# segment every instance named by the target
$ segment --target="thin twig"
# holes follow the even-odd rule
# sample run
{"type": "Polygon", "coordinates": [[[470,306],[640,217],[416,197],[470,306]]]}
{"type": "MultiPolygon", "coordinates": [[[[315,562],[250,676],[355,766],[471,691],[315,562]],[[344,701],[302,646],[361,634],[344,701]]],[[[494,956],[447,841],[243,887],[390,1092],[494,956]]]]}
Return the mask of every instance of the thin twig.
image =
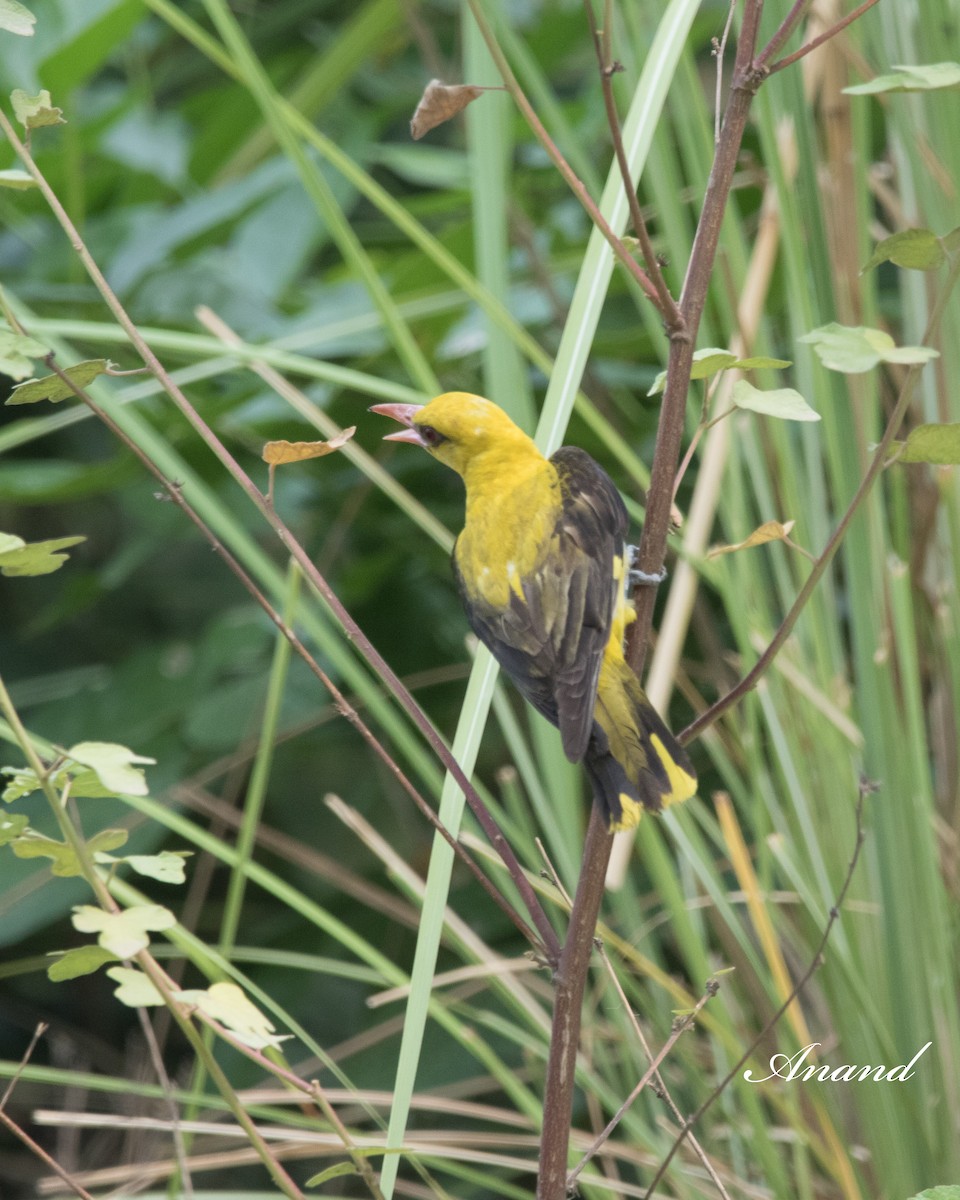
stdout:
{"type": "Polygon", "coordinates": [[[49,1027],[47,1023],[41,1021],[37,1026],[16,1070],[13,1074],[0,1100],[0,1112],[4,1109],[13,1092],[39,1041],[49,1027]]]}
{"type": "Polygon", "coordinates": [[[538,140],[591,219],[610,245],[618,259],[640,286],[651,301],[659,306],[657,288],[620,238],[609,224],[583,182],[574,171],[540,120],[513,73],[480,4],[475,0],[467,1],[506,87],[538,140]]]}
{"type": "Polygon", "coordinates": [[[879,0],[864,0],[861,4],[822,34],[813,39],[795,52],[779,60],[769,67],[768,73],[773,74],[795,63],[832,38],[876,4],[879,0]]]}
{"type": "Polygon", "coordinates": [[[648,275],[654,286],[656,295],[653,299],[664,320],[668,332],[682,328],[684,322],[678,307],[666,283],[650,238],[626,155],[612,84],[613,75],[622,68],[611,59],[609,27],[598,31],[592,0],[584,0],[584,6],[597,57],[604,103],[613,146],[630,212],[632,225],[642,252],[648,275]]]}
{"type": "Polygon", "coordinates": [[[87,1191],[41,1146],[6,1113],[0,1109],[0,1124],[4,1125],[11,1134],[17,1138],[52,1171],[78,1196],[85,1200],[94,1200],[93,1196],[87,1191]]]}
{"type": "Polygon", "coordinates": [[[188,1154],[182,1130],[178,1105],[173,1095],[173,1088],[165,1066],[156,1033],[145,1008],[141,1007],[136,1010],[147,1045],[153,1067],[161,1087],[170,1112],[170,1128],[180,1185],[185,1200],[191,1200],[194,1194],[189,1167],[188,1154]]]}
{"type": "Polygon", "coordinates": [[[796,998],[822,964],[824,951],[851,885],[865,836],[863,826],[863,810],[866,795],[875,789],[875,785],[863,780],[859,789],[855,815],[856,827],[854,847],[842,885],[832,906],[820,941],[808,967],[784,1001],[727,1074],[697,1109],[683,1124],[670,1150],[658,1169],[643,1199],[651,1200],[670,1163],[692,1128],[719,1097],[790,1007],[796,998]]]}
{"type": "MultiPolygon", "coordinates": [[[[711,979],[692,1010],[676,1020],[669,1036],[640,1079],[603,1130],[594,1141],[576,1166],[567,1176],[568,1191],[572,1191],[580,1174],[605,1143],[643,1089],[655,1077],[659,1075],[658,1068],[683,1033],[692,1026],[701,1009],[719,991],[719,984],[715,979],[711,979]]],[[[727,1195],[721,1185],[721,1194],[727,1195]]]]}
{"type": "Polygon", "coordinates": [[[790,10],[784,18],[763,50],[757,57],[756,64],[762,70],[766,70],[766,65],[782,47],[790,37],[811,5],[812,0],[795,0],[790,10]]]}
{"type": "Polygon", "coordinates": [[[736,9],[736,0],[730,0],[728,12],[722,35],[716,44],[713,52],[717,62],[715,98],[714,144],[719,143],[721,125],[723,66],[723,61],[728,39],[736,9]]]}
{"type": "Polygon", "coordinates": [[[47,1024],[39,1022],[17,1068],[0,1099],[0,1122],[69,1187],[84,1200],[93,1200],[92,1196],[58,1163],[24,1130],[5,1112],[5,1107],[13,1092],[34,1051],[39,1040],[47,1030],[47,1024]]]}

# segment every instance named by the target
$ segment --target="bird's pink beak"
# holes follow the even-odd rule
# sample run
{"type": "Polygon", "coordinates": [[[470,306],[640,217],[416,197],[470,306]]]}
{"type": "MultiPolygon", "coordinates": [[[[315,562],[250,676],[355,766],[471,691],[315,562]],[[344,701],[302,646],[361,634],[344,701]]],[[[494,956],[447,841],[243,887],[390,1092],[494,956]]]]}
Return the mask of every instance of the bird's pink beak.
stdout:
{"type": "Polygon", "coordinates": [[[421,405],[398,403],[387,403],[370,406],[368,411],[394,419],[407,428],[384,436],[384,440],[406,442],[423,447],[425,444],[420,433],[413,423],[415,415],[422,409],[421,405]]]}

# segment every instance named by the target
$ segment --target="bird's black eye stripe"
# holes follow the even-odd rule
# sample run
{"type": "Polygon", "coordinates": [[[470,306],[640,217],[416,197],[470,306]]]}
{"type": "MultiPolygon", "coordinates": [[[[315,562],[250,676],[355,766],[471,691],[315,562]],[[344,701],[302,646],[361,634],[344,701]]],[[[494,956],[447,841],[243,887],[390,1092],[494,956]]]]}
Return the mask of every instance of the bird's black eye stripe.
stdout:
{"type": "Polygon", "coordinates": [[[418,425],[417,429],[426,445],[430,447],[436,447],[448,439],[432,426],[426,425],[418,425]]]}

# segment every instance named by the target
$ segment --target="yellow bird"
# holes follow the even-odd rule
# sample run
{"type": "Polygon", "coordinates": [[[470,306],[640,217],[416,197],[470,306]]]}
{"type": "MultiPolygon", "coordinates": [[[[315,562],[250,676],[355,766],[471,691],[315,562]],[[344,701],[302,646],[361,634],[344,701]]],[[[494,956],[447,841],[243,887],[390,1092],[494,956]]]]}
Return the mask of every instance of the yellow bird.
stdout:
{"type": "Polygon", "coordinates": [[[483,397],[450,391],[424,405],[380,404],[370,410],[397,420],[406,427],[386,439],[417,444],[462,476],[466,489],[466,520],[453,552],[454,573],[469,624],[530,703],[560,730],[564,752],[571,761],[584,763],[597,802],[613,830],[635,827],[644,809],[654,812],[695,794],[697,781],[689,760],[647,698],[623,654],[624,634],[634,614],[626,599],[625,539],[628,521],[625,506],[611,479],[584,450],[564,446],[548,459],[499,407],[483,397]]]}

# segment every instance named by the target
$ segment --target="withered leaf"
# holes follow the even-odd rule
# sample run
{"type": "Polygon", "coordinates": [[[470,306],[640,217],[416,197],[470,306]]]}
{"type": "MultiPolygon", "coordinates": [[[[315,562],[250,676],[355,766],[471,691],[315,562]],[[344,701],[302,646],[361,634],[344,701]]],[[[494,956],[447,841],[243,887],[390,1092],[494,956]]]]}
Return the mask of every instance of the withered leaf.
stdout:
{"type": "Polygon", "coordinates": [[[353,437],[357,427],[349,427],[328,441],[308,441],[292,442],[284,440],[271,441],[265,444],[262,453],[262,460],[272,466],[301,461],[324,456],[337,450],[353,437]]]}
{"type": "Polygon", "coordinates": [[[414,140],[419,140],[428,132],[462,111],[485,91],[493,89],[476,85],[447,85],[435,78],[427,84],[410,124],[411,135],[414,140]]]}
{"type": "Polygon", "coordinates": [[[710,559],[741,550],[755,547],[771,541],[787,539],[795,524],[794,519],[784,523],[773,520],[764,523],[750,534],[748,538],[737,544],[714,546],[707,551],[707,558],[710,559]]]}

